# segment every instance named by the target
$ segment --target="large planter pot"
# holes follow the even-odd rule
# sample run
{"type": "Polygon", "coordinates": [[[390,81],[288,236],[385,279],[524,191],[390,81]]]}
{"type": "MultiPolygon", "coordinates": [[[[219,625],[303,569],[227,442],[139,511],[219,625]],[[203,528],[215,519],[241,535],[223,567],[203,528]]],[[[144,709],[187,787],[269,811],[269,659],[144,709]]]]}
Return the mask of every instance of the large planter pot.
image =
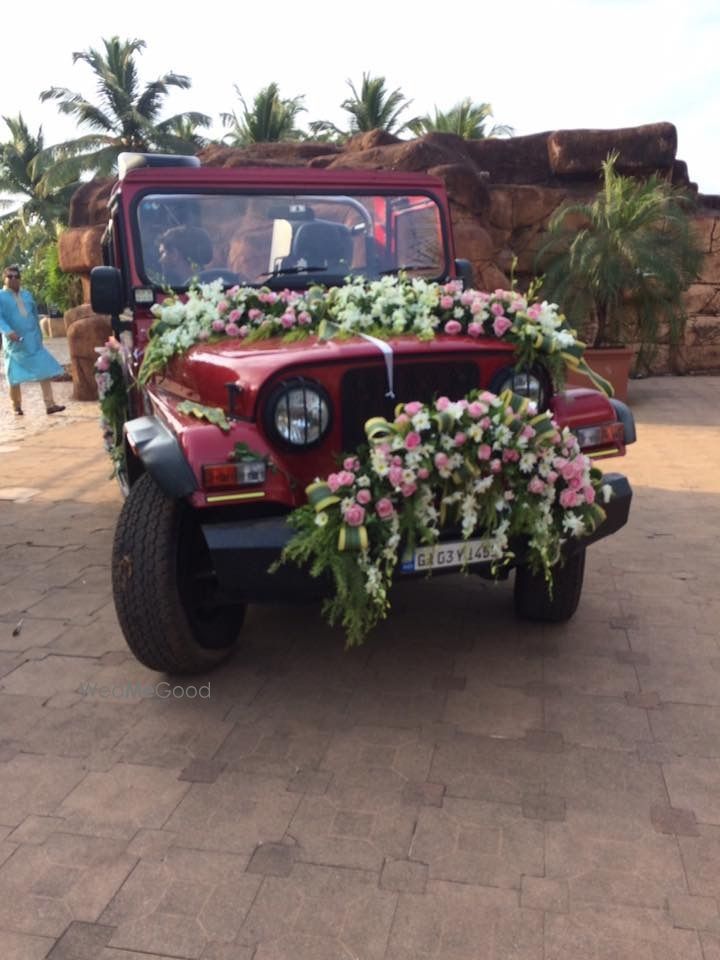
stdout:
{"type": "MultiPolygon", "coordinates": [[[[627,391],[630,371],[634,358],[634,350],[626,347],[608,347],[606,348],[590,348],[585,351],[584,357],[588,365],[596,372],[611,383],[615,392],[615,398],[627,402],[627,391]]],[[[569,372],[566,383],[567,387],[593,387],[592,383],[585,375],[575,372],[569,372]]]]}

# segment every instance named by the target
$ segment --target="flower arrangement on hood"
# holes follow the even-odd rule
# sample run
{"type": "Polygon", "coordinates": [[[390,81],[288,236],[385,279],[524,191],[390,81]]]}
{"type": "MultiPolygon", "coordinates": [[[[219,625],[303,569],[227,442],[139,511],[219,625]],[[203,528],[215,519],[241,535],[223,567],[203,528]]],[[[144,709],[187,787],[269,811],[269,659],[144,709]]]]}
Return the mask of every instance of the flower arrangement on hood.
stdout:
{"type": "Polygon", "coordinates": [[[127,377],[129,368],[128,363],[128,349],[112,335],[101,348],[95,348],[98,355],[94,365],[95,376],[101,412],[101,426],[103,433],[104,445],[113,463],[113,476],[117,473],[123,459],[123,426],[128,417],[127,377]]]}
{"type": "Polygon", "coordinates": [[[228,338],[251,341],[273,337],[296,340],[314,334],[322,338],[363,334],[384,338],[410,334],[427,341],[440,334],[450,337],[491,337],[514,344],[517,366],[529,368],[539,359],[560,383],[568,366],[584,370],[604,392],[612,392],[608,384],[588,369],[583,359],[584,346],[554,303],[532,301],[532,290],[527,298],[516,291],[497,290],[492,293],[464,288],[459,280],[441,284],[395,274],[367,283],[362,277],[350,278],[345,285],[327,289],[316,285],[306,291],[276,290],[239,286],[224,291],[221,280],[191,287],[185,299],[175,295],[152,307],[155,317],[139,377],[141,384],[163,371],[170,359],[200,343],[228,338]]]}
{"type": "Polygon", "coordinates": [[[611,491],[567,427],[562,431],[548,413],[537,414],[534,404],[507,391],[500,395],[475,391],[456,403],[443,396],[430,406],[417,402],[399,404],[393,421],[375,417],[365,424],[368,445],[342,461],[342,469],[307,487],[308,504],[294,511],[288,521],[296,530],[281,559],[309,567],[312,576],[331,575],[336,594],[323,605],[330,623],[342,623],[348,647],[360,643],[389,609],[389,592],[398,561],[418,546],[437,543],[443,530],[456,530],[464,542],[475,536],[483,537],[483,552],[497,568],[511,563],[520,549],[522,561],[543,572],[551,590],[553,566],[561,561],[564,541],[591,533],[606,515],[598,502],[609,499],[611,491]]]}

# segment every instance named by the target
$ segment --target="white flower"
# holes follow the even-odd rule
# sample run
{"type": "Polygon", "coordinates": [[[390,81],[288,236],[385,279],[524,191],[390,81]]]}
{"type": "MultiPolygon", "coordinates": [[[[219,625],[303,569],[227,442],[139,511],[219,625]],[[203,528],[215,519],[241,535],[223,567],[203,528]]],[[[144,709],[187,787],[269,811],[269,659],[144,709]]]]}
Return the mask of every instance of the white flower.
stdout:
{"type": "Polygon", "coordinates": [[[567,512],[563,518],[563,528],[574,536],[579,537],[585,533],[585,525],[582,519],[576,515],[570,512],[567,512]]]}
{"type": "Polygon", "coordinates": [[[328,522],[328,514],[324,511],[319,512],[321,513],[316,514],[314,522],[319,527],[324,527],[328,522]]]}
{"type": "Polygon", "coordinates": [[[371,484],[371,479],[366,475],[364,474],[357,478],[356,482],[358,487],[363,488],[369,487],[371,484]]]}
{"type": "Polygon", "coordinates": [[[606,483],[601,486],[600,493],[603,499],[603,502],[607,504],[611,499],[613,494],[613,490],[611,485],[606,483]]]}

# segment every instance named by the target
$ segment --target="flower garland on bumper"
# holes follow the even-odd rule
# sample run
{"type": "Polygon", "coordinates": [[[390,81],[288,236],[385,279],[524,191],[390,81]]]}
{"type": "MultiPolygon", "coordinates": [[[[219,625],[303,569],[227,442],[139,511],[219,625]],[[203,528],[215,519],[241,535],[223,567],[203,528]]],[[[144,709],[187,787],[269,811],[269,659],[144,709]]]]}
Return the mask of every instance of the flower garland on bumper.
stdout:
{"type": "Polygon", "coordinates": [[[492,556],[495,569],[513,562],[518,543],[523,545],[520,560],[543,572],[551,590],[553,566],[561,560],[564,541],[591,533],[606,516],[598,500],[609,501],[611,487],[602,483],[602,474],[580,450],[575,436],[566,428],[561,431],[548,413],[537,414],[534,404],[507,391],[500,395],[475,391],[459,402],[440,397],[432,407],[415,402],[398,405],[393,422],[377,417],[366,423],[367,446],[343,461],[341,470],[307,487],[308,504],[294,511],[288,519],[296,532],[280,559],[308,567],[312,576],[331,576],[335,589],[334,597],[325,601],[323,610],[331,624],[342,623],[348,647],[359,644],[389,609],[389,592],[400,556],[418,546],[438,543],[442,530],[457,529],[464,541],[477,534],[487,540],[487,556],[492,556]]]}

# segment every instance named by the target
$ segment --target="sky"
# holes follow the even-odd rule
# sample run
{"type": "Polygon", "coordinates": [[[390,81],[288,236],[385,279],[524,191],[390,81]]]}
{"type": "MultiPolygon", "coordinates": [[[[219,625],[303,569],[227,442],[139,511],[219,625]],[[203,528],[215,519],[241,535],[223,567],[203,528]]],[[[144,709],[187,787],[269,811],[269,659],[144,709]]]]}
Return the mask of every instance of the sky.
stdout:
{"type": "MultiPolygon", "coordinates": [[[[249,103],[260,88],[275,80],[283,97],[306,96],[299,124],[326,118],[345,128],[347,116],[338,106],[349,94],[348,79],[359,88],[363,72],[384,76],[389,90],[399,87],[412,104],[407,117],[446,110],[465,97],[492,104],[495,122],[512,126],[518,135],[561,129],[626,127],[661,121],[674,123],[678,132],[678,158],[687,162],[690,177],[704,194],[720,194],[720,3],[716,0],[506,0],[492,4],[457,0],[449,5],[398,0],[362,0],[354,5],[329,0],[253,2],[215,0],[178,4],[160,0],[62,4],[40,0],[32,5],[12,7],[12,31],[6,21],[0,60],[0,117],[21,113],[33,132],[41,125],[48,145],[82,134],[71,118],[58,114],[55,102],[39,103],[39,92],[51,86],[64,86],[94,100],[94,78],[87,64],[71,62],[73,52],[102,46],[102,38],[143,39],[148,46],[138,60],[141,81],[147,82],[168,71],[189,75],[193,86],[168,98],[165,115],[196,109],[214,117],[213,134],[222,135],[218,114],[240,109],[235,84],[249,103]]],[[[9,131],[0,121],[0,141],[9,131]]]]}

